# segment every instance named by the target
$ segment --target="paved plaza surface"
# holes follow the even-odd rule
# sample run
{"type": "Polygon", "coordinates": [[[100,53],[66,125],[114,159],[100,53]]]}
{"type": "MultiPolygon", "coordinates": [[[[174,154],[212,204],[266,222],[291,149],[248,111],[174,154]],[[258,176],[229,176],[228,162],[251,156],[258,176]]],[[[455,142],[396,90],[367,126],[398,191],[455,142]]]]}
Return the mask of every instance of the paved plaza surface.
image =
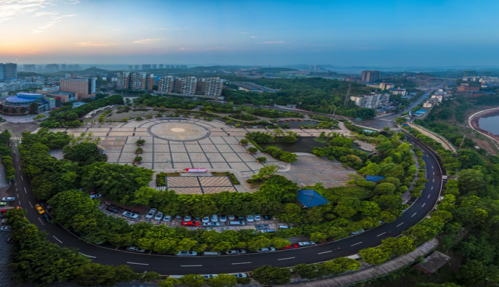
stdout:
{"type": "MultiPolygon", "coordinates": [[[[134,152],[137,148],[136,141],[140,139],[146,140],[143,148],[141,167],[152,169],[156,172],[180,172],[187,168],[207,168],[209,172],[233,172],[241,182],[258,172],[264,165],[275,164],[279,166],[283,175],[303,186],[312,185],[316,182],[325,182],[325,186],[333,186],[344,185],[348,178],[345,174],[353,171],[343,169],[340,163],[321,159],[313,155],[305,154],[300,155],[298,162],[290,165],[277,160],[266,154],[259,152],[254,155],[246,153],[251,144],[246,147],[239,145],[239,141],[245,137],[246,133],[256,131],[267,132],[272,131],[261,128],[233,128],[219,121],[207,121],[191,118],[157,118],[140,121],[132,121],[125,123],[104,123],[97,127],[85,127],[73,129],[51,129],[55,131],[65,131],[78,137],[84,132],[94,138],[100,137],[99,146],[104,149],[108,158],[108,162],[122,164],[131,164],[136,156],[134,152]],[[266,164],[256,163],[256,157],[267,157],[266,164]]],[[[245,183],[234,187],[225,176],[212,182],[202,176],[198,178],[188,176],[184,174],[180,177],[167,177],[167,188],[175,190],[180,193],[203,194],[224,191],[251,191],[245,183]]],[[[304,137],[318,137],[324,130],[327,134],[331,129],[306,130],[296,129],[289,129],[304,137]]],[[[344,133],[341,129],[333,132],[344,133]]],[[[154,180],[150,185],[154,187],[154,180]]]]}

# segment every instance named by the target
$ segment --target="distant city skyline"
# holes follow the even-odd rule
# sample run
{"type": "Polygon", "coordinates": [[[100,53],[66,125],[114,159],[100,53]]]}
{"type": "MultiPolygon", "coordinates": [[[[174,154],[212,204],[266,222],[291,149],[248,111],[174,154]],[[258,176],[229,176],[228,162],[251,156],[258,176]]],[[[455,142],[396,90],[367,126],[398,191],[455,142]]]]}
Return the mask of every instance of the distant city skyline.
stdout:
{"type": "Polygon", "coordinates": [[[496,54],[499,49],[499,18],[495,16],[499,8],[499,0],[482,0],[478,6],[463,0],[378,1],[344,0],[306,1],[280,0],[214,0],[210,1],[194,0],[175,1],[170,0],[34,0],[0,0],[0,61],[24,64],[72,63],[85,64],[177,64],[264,65],[281,66],[297,64],[327,64],[339,66],[410,66],[419,67],[452,66],[499,66],[499,58],[496,54]]]}

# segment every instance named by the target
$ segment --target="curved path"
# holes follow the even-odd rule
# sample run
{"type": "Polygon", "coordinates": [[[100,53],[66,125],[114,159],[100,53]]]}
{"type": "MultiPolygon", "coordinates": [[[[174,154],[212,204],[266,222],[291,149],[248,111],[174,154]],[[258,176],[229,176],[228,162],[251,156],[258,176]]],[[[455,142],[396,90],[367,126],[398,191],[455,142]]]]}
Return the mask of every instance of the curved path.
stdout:
{"type": "Polygon", "coordinates": [[[37,201],[32,194],[30,185],[25,174],[20,170],[18,145],[18,141],[12,141],[11,147],[15,151],[14,162],[16,170],[16,182],[9,190],[10,194],[17,197],[15,204],[19,204],[27,210],[27,218],[40,229],[48,233],[48,239],[65,247],[73,247],[78,248],[80,253],[89,257],[95,262],[105,264],[116,265],[129,264],[136,272],[154,271],[164,275],[179,274],[206,274],[240,272],[251,271],[263,265],[269,265],[287,267],[302,263],[313,263],[351,255],[362,249],[379,245],[381,240],[391,236],[398,236],[405,230],[422,220],[434,207],[438,200],[443,184],[440,166],[434,155],[418,142],[411,142],[422,149],[426,166],[426,177],[429,181],[422,193],[404,213],[394,222],[382,225],[358,235],[334,242],[308,247],[261,254],[253,253],[242,255],[220,256],[211,257],[207,256],[184,257],[148,254],[141,254],[125,252],[121,250],[105,248],[87,243],[67,231],[59,225],[45,223],[33,207],[37,201]],[[338,251],[331,250],[338,247],[342,249],[338,251]],[[389,236],[385,232],[392,232],[389,236]]]}

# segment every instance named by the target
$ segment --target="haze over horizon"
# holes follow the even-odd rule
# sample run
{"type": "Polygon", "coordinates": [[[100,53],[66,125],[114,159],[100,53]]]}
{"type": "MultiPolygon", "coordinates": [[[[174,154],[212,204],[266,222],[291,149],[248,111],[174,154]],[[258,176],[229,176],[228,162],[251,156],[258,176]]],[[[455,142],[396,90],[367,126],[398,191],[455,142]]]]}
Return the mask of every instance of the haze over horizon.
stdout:
{"type": "Polygon", "coordinates": [[[458,0],[416,1],[323,1],[245,0],[237,1],[221,0],[205,1],[143,0],[139,2],[130,0],[0,0],[0,62],[34,63],[129,64],[157,63],[186,64],[261,65],[328,64],[340,66],[499,66],[497,54],[499,47],[499,19],[496,15],[499,10],[499,1],[489,0],[480,1],[480,5],[470,5],[468,1],[458,0]]]}

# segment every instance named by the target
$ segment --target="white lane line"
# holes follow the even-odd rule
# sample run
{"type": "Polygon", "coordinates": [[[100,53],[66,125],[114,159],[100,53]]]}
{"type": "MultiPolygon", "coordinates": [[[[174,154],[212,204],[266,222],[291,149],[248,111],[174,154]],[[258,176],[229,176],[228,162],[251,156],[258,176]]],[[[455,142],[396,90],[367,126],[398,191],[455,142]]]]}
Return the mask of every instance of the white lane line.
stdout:
{"type": "Polygon", "coordinates": [[[25,193],[27,193],[27,191],[25,187],[24,188],[25,193]]]}
{"type": "MultiPolygon", "coordinates": [[[[181,267],[202,267],[202,265],[181,265],[181,267]]],[[[129,261],[128,263],[130,263],[129,261]]]]}
{"type": "Polygon", "coordinates": [[[42,219],[38,217],[38,219],[42,225],[43,227],[44,224],[42,220],[40,220],[42,219]]]}
{"type": "Polygon", "coordinates": [[[433,172],[433,175],[435,175],[435,172],[433,172]]]}
{"type": "Polygon", "coordinates": [[[434,166],[432,164],[432,169],[434,169],[434,166]]]}
{"type": "Polygon", "coordinates": [[[97,258],[94,256],[92,256],[84,254],[80,252],[78,253],[80,254],[87,257],[92,258],[97,258]]]}
{"type": "Polygon", "coordinates": [[[395,227],[399,227],[405,223],[403,222],[399,224],[395,227]]]}
{"type": "Polygon", "coordinates": [[[319,255],[322,254],[330,253],[333,251],[331,250],[327,251],[326,251],[318,253],[319,255]]]}
{"type": "Polygon", "coordinates": [[[431,197],[431,194],[430,194],[426,197],[429,198],[431,197]]]}
{"type": "Polygon", "coordinates": [[[382,233],[376,236],[379,237],[383,235],[387,233],[385,232],[382,233]]]}
{"type": "Polygon", "coordinates": [[[427,204],[425,203],[423,203],[422,206],[423,207],[427,204]]]}
{"type": "Polygon", "coordinates": [[[33,206],[31,202],[29,200],[29,205],[30,205],[32,209],[33,207],[33,206]]]}
{"type": "Polygon", "coordinates": [[[23,182],[23,177],[21,175],[21,179],[23,182]]]}
{"type": "Polygon", "coordinates": [[[62,244],[62,241],[57,238],[58,237],[53,236],[58,242],[62,244]]]}
{"type": "Polygon", "coordinates": [[[21,205],[20,199],[18,202],[19,202],[19,205],[21,205]]]}
{"type": "Polygon", "coordinates": [[[431,190],[433,190],[434,186],[433,187],[432,185],[431,190]]]}
{"type": "Polygon", "coordinates": [[[417,213],[416,211],[411,217],[414,217],[417,213]]]}
{"type": "Polygon", "coordinates": [[[232,265],[238,265],[247,264],[251,264],[251,262],[238,262],[236,263],[232,263],[232,265]]]}
{"type": "Polygon", "coordinates": [[[364,242],[359,242],[357,243],[356,243],[350,246],[355,246],[363,243],[364,242]]]}
{"type": "Polygon", "coordinates": [[[16,193],[18,190],[16,186],[16,188],[16,193]]]}
{"type": "Polygon", "coordinates": [[[19,197],[19,194],[17,192],[17,197],[19,197]]]}
{"type": "Polygon", "coordinates": [[[287,260],[296,258],[294,257],[289,257],[287,258],[281,258],[277,260],[287,260]]]}
{"type": "Polygon", "coordinates": [[[435,180],[434,178],[432,182],[435,182],[435,180]]]}
{"type": "Polygon", "coordinates": [[[126,263],[130,264],[141,265],[145,265],[146,266],[150,264],[143,263],[129,262],[126,263]]]}

